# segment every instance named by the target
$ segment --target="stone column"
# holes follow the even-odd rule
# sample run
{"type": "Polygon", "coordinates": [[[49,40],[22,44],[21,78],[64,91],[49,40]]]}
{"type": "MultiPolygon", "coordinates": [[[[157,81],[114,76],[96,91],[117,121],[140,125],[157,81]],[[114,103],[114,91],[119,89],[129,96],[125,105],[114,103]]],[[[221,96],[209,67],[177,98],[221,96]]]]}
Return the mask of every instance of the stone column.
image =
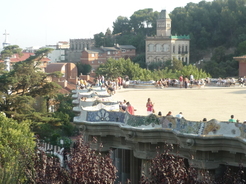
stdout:
{"type": "Polygon", "coordinates": [[[130,150],[124,150],[126,149],[122,150],[122,178],[121,182],[124,183],[126,183],[129,178],[130,180],[130,150]]]}
{"type": "Polygon", "coordinates": [[[121,181],[122,177],[122,168],[121,170],[122,166],[121,168],[122,164],[122,149],[115,149],[114,152],[114,159],[115,157],[114,161],[115,161],[114,163],[116,167],[117,171],[118,170],[117,174],[117,178],[115,183],[119,183],[121,181]]]}
{"type": "Polygon", "coordinates": [[[148,177],[150,176],[149,171],[149,167],[150,169],[151,164],[150,160],[142,159],[141,168],[141,176],[143,174],[148,177]]]}
{"type": "Polygon", "coordinates": [[[130,177],[131,183],[139,183],[140,178],[141,174],[141,164],[142,160],[138,158],[134,157],[133,151],[131,149],[130,154],[130,177]]]}

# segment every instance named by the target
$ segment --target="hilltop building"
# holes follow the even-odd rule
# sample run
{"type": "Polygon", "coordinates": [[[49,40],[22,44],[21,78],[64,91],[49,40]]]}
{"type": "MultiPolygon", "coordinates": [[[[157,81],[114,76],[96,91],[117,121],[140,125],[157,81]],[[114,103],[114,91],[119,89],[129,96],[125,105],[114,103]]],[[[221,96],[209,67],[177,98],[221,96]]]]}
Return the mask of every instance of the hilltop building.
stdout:
{"type": "Polygon", "coordinates": [[[146,47],[146,63],[149,64],[153,62],[173,60],[173,58],[175,58],[189,64],[189,53],[190,41],[190,37],[185,35],[183,36],[171,35],[171,20],[169,16],[166,12],[166,10],[162,10],[157,20],[156,29],[156,35],[151,37],[146,37],[145,43],[146,47]]]}

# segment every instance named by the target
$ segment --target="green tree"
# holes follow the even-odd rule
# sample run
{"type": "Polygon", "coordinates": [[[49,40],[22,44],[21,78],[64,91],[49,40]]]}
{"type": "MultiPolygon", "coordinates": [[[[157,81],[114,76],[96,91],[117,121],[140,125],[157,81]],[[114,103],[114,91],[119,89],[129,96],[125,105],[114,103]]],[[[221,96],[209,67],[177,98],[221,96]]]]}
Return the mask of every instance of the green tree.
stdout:
{"type": "Polygon", "coordinates": [[[24,183],[25,179],[25,172],[29,165],[34,165],[31,158],[34,152],[34,148],[36,144],[34,140],[34,134],[30,130],[29,125],[30,127],[30,122],[25,121],[20,123],[18,123],[12,119],[4,116],[3,113],[0,113],[0,183],[8,184],[19,183],[24,183]]]}
{"type": "Polygon", "coordinates": [[[16,54],[20,56],[22,55],[22,49],[18,47],[20,46],[17,45],[12,45],[4,47],[4,49],[5,50],[1,51],[1,58],[3,61],[6,57],[10,57],[15,54],[16,54]]]}
{"type": "Polygon", "coordinates": [[[212,60],[213,60],[219,63],[220,62],[224,61],[225,57],[225,52],[226,48],[222,46],[221,46],[217,48],[216,48],[213,53],[213,55],[211,59],[212,60]]]}
{"type": "Polygon", "coordinates": [[[160,70],[165,68],[165,62],[161,61],[155,61],[157,62],[152,62],[148,64],[148,69],[152,71],[156,70],[160,70]]]}
{"type": "Polygon", "coordinates": [[[92,68],[92,66],[88,64],[76,63],[76,64],[78,71],[78,75],[83,74],[83,75],[87,75],[91,72],[92,68]]]}
{"type": "Polygon", "coordinates": [[[179,59],[174,58],[172,62],[172,69],[175,70],[182,70],[183,69],[183,65],[182,61],[178,60],[179,59]]]}
{"type": "Polygon", "coordinates": [[[143,54],[139,54],[135,57],[132,59],[132,62],[139,64],[140,67],[142,68],[146,68],[146,64],[145,55],[143,52],[143,54]]]}
{"type": "Polygon", "coordinates": [[[122,76],[123,70],[124,72],[123,64],[124,63],[120,62],[125,60],[122,58],[118,60],[115,60],[111,58],[109,58],[106,63],[100,65],[98,69],[96,70],[96,74],[99,75],[103,75],[108,79],[114,79],[118,77],[118,76],[122,76]]]}
{"type": "Polygon", "coordinates": [[[189,77],[188,76],[191,74],[193,75],[195,79],[199,79],[209,77],[211,77],[210,74],[206,73],[204,70],[200,69],[195,66],[190,64],[191,65],[186,65],[180,70],[175,70],[175,72],[177,76],[177,77],[181,75],[189,77]]]}
{"type": "Polygon", "coordinates": [[[130,22],[127,17],[120,16],[118,17],[117,18],[115,22],[113,22],[113,34],[124,33],[122,34],[126,33],[130,33],[131,29],[130,22]]]}
{"type": "Polygon", "coordinates": [[[99,33],[94,35],[95,45],[97,47],[105,46],[105,42],[104,41],[105,35],[101,32],[99,33]]]}
{"type": "Polygon", "coordinates": [[[26,60],[17,63],[13,66],[13,70],[7,72],[0,76],[0,96],[2,97],[0,100],[0,111],[5,112],[8,117],[13,117],[17,119],[20,115],[27,114],[31,115],[34,111],[33,105],[35,97],[42,96],[49,96],[49,98],[56,95],[57,91],[61,87],[57,84],[47,80],[48,75],[56,75],[58,74],[47,74],[41,71],[38,67],[40,62],[42,58],[48,54],[52,50],[45,48],[45,49],[41,49],[36,52],[34,57],[32,56],[26,60]]]}
{"type": "Polygon", "coordinates": [[[240,43],[239,44],[237,48],[237,51],[238,55],[242,56],[240,55],[246,55],[246,41],[244,41],[240,43]]]}

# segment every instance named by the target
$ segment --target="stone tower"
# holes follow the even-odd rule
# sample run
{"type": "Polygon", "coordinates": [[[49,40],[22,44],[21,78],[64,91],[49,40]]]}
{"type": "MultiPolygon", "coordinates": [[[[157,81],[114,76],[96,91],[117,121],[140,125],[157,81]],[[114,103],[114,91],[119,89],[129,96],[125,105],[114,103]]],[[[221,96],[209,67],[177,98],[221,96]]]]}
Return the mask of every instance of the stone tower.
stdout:
{"type": "Polygon", "coordinates": [[[159,15],[158,20],[157,18],[156,36],[146,37],[145,41],[146,49],[146,64],[148,65],[153,62],[165,62],[169,60],[173,60],[175,58],[179,60],[188,64],[189,64],[189,55],[190,37],[185,35],[178,36],[176,35],[173,36],[171,33],[171,20],[169,16],[166,11],[167,10],[162,10],[159,15]]]}
{"type": "Polygon", "coordinates": [[[171,20],[169,16],[166,12],[166,10],[162,10],[160,14],[158,19],[157,20],[157,26],[156,28],[157,32],[157,36],[171,36],[171,20]]]}

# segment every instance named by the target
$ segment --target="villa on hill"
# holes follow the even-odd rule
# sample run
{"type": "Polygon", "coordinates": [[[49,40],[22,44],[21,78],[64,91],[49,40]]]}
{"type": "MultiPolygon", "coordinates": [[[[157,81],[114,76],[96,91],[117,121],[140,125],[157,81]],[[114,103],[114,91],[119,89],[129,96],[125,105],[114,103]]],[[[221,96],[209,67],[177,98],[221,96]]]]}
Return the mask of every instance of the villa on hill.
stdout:
{"type": "Polygon", "coordinates": [[[169,60],[173,60],[175,58],[184,62],[188,64],[189,64],[190,57],[189,59],[190,54],[189,47],[190,49],[190,37],[185,35],[181,36],[173,35],[171,35],[171,20],[169,16],[166,12],[166,10],[162,10],[158,19],[157,20],[156,35],[151,37],[146,37],[145,43],[146,47],[146,63],[149,64],[152,62],[156,62],[160,61],[164,62],[169,60]]]}

